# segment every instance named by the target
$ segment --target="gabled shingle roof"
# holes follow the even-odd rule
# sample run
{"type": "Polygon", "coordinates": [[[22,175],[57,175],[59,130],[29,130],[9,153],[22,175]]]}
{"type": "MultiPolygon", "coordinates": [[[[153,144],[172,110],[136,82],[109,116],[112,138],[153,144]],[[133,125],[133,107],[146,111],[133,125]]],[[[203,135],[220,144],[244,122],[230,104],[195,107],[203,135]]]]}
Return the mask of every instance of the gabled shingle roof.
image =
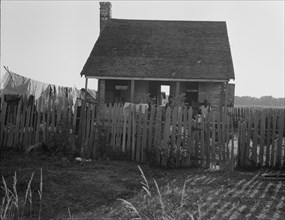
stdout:
{"type": "Polygon", "coordinates": [[[186,21],[164,21],[142,20],[133,20],[111,19],[100,34],[100,35],[80,75],[103,77],[138,77],[153,78],[208,79],[234,79],[234,73],[232,60],[226,25],[226,22],[186,21]]]}

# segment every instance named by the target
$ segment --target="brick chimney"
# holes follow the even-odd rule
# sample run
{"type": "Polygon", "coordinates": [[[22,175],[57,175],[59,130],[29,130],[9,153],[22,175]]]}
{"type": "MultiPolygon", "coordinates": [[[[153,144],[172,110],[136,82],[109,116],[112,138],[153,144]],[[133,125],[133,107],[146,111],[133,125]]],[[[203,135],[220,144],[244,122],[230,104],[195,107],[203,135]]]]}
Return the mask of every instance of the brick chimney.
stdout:
{"type": "Polygon", "coordinates": [[[112,6],[110,2],[100,2],[100,33],[103,30],[105,26],[109,19],[111,19],[111,8],[112,6]]]}

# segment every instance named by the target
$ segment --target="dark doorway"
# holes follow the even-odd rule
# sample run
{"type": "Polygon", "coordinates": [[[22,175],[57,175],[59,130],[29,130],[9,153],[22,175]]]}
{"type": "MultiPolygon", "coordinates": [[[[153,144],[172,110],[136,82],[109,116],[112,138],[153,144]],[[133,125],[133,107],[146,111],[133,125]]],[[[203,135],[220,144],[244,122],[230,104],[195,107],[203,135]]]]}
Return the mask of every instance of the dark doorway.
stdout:
{"type": "Polygon", "coordinates": [[[186,82],[186,86],[185,99],[185,103],[187,106],[191,106],[193,102],[197,103],[198,101],[199,85],[199,83],[197,82],[186,82]]]}

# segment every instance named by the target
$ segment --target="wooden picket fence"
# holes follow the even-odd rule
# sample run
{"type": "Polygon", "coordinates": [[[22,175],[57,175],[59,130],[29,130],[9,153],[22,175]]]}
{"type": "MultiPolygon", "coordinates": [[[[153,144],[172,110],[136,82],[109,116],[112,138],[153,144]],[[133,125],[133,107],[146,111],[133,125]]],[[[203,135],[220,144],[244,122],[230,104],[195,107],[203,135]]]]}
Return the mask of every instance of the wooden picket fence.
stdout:
{"type": "Polygon", "coordinates": [[[90,157],[96,155],[96,144],[99,132],[94,132],[94,129],[103,128],[104,143],[107,143],[109,150],[117,152],[122,152],[128,159],[139,162],[149,162],[158,165],[176,167],[186,167],[190,166],[209,167],[212,165],[230,166],[234,167],[234,138],[233,121],[224,113],[220,118],[220,114],[211,114],[207,117],[193,117],[193,112],[191,108],[185,108],[177,107],[165,110],[163,108],[151,106],[151,108],[145,111],[141,108],[137,111],[135,107],[126,109],[119,105],[112,106],[101,106],[97,111],[92,106],[87,108],[85,128],[83,128],[85,135],[83,136],[85,157],[90,157]]]}
{"type": "Polygon", "coordinates": [[[192,108],[178,107],[165,109],[153,106],[146,110],[134,107],[125,108],[121,105],[103,105],[99,107],[92,104],[86,104],[86,108],[79,108],[77,101],[74,105],[66,99],[56,102],[52,99],[46,100],[30,101],[25,97],[13,108],[7,107],[7,103],[3,101],[0,116],[0,147],[17,147],[22,149],[39,142],[47,142],[54,132],[63,132],[63,124],[69,128],[70,151],[79,151],[84,158],[97,158],[117,156],[134,161],[170,167],[189,167],[193,166],[206,168],[218,165],[222,167],[232,169],[236,166],[245,168],[263,166],[280,168],[285,167],[284,120],[284,109],[274,109],[258,110],[249,108],[242,113],[243,117],[236,118],[233,113],[237,110],[227,109],[221,114],[212,112],[207,116],[193,116],[192,108]],[[233,126],[237,121],[238,127],[233,126]]]}
{"type": "Polygon", "coordinates": [[[285,168],[285,132],[284,128],[285,120],[284,115],[285,109],[273,109],[267,108],[255,110],[255,109],[248,108],[244,110],[242,119],[238,123],[238,146],[239,152],[238,159],[238,166],[243,167],[247,167],[251,166],[258,167],[264,166],[269,167],[281,168],[281,167],[285,168]]]}
{"type": "Polygon", "coordinates": [[[40,142],[47,142],[52,132],[62,132],[62,124],[69,125],[72,134],[72,128],[76,128],[76,112],[77,108],[72,105],[72,103],[68,103],[67,99],[63,99],[56,103],[54,99],[44,100],[40,99],[36,102],[32,99],[28,99],[27,96],[23,96],[16,105],[10,105],[6,102],[3,101],[1,106],[0,123],[0,147],[13,147],[21,149],[26,149],[26,147],[40,142]],[[72,110],[73,107],[76,111],[72,110]]]}

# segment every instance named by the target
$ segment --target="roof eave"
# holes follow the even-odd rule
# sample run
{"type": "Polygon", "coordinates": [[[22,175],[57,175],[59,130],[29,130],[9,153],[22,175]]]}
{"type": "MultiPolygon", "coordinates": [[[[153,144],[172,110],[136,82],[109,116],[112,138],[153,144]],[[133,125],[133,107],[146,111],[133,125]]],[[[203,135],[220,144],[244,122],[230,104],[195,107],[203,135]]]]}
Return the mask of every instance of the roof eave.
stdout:
{"type": "Polygon", "coordinates": [[[85,75],[86,78],[91,79],[95,79],[120,80],[137,80],[154,81],[178,81],[199,82],[227,82],[231,79],[215,79],[195,78],[191,79],[191,78],[186,79],[184,78],[164,78],[146,77],[124,77],[106,76],[91,76],[85,75]]]}

